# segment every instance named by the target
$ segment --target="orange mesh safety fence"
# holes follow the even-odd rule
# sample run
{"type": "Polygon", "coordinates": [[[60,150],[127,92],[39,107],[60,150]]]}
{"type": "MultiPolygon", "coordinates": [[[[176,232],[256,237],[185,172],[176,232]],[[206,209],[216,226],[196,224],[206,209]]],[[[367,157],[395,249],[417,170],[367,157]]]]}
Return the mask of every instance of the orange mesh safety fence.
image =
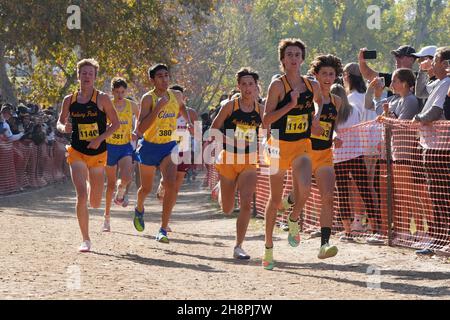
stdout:
{"type": "Polygon", "coordinates": [[[65,141],[57,139],[53,144],[49,145],[45,143],[37,145],[30,141],[0,142],[0,195],[9,194],[21,191],[29,187],[36,188],[42,187],[52,183],[63,180],[70,175],[68,166],[65,160],[65,141]]]}
{"type": "MultiPolygon", "coordinates": [[[[340,233],[349,232],[354,237],[363,239],[374,233],[387,244],[421,249],[427,247],[450,253],[450,121],[435,122],[427,126],[413,124],[409,121],[382,118],[378,121],[371,121],[338,131],[337,137],[343,141],[342,147],[333,149],[335,178],[334,199],[334,215],[333,232],[340,233]]],[[[321,197],[314,175],[310,196],[301,215],[301,227],[304,232],[320,231],[321,197]]],[[[269,168],[260,160],[255,199],[256,215],[264,216],[266,205],[270,195],[269,168]]],[[[212,190],[220,178],[213,165],[209,165],[207,175],[208,187],[212,190]]],[[[288,170],[284,180],[283,197],[287,196],[292,190],[292,171],[288,170]]],[[[278,222],[285,222],[291,209],[279,211],[278,222]]]]}

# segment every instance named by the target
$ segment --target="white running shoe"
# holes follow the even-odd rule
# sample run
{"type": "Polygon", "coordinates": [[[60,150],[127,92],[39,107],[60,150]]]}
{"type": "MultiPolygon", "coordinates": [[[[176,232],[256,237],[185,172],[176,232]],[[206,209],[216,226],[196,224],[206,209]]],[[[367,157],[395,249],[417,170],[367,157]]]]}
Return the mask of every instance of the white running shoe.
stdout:
{"type": "Polygon", "coordinates": [[[102,232],[109,232],[111,231],[110,220],[111,219],[104,219],[102,227],[102,232]]]}
{"type": "Polygon", "coordinates": [[[319,230],[315,230],[311,232],[310,235],[311,238],[316,238],[321,237],[321,231],[319,230]]]}
{"type": "Polygon", "coordinates": [[[246,252],[240,247],[236,247],[235,246],[233,255],[235,259],[243,260],[247,260],[250,259],[250,256],[246,254],[246,252]]]}
{"type": "Polygon", "coordinates": [[[383,245],[385,242],[380,234],[373,234],[373,235],[367,238],[366,240],[367,244],[376,245],[383,245]]]}
{"type": "Polygon", "coordinates": [[[83,241],[79,248],[79,252],[90,252],[91,248],[91,242],[88,240],[84,240],[86,241],[83,241]]]}

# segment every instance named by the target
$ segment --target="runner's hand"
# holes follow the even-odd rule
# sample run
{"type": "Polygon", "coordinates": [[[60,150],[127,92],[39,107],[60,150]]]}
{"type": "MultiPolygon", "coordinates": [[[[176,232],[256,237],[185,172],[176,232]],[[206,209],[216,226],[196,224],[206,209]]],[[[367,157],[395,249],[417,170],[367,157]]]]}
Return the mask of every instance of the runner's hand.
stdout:
{"type": "Polygon", "coordinates": [[[336,137],[335,139],[334,137],[334,144],[335,148],[342,148],[343,144],[343,140],[340,139],[336,137]]]}
{"type": "Polygon", "coordinates": [[[98,138],[100,137],[96,138],[90,141],[90,142],[87,147],[89,149],[98,149],[102,141],[103,140],[98,138]]]}
{"type": "Polygon", "coordinates": [[[311,131],[312,134],[317,136],[321,136],[324,132],[324,130],[320,124],[320,119],[318,118],[314,118],[312,122],[311,131]]]}
{"type": "Polygon", "coordinates": [[[65,126],[64,127],[64,133],[72,133],[72,128],[73,130],[71,122],[66,122],[65,126]]]}
{"type": "Polygon", "coordinates": [[[168,96],[164,96],[160,98],[159,98],[157,102],[156,107],[161,109],[162,108],[166,105],[168,104],[169,100],[167,97],[168,96]]]}
{"type": "Polygon", "coordinates": [[[298,89],[293,89],[290,94],[291,100],[288,104],[289,109],[292,109],[297,106],[297,103],[300,93],[298,89]]]}

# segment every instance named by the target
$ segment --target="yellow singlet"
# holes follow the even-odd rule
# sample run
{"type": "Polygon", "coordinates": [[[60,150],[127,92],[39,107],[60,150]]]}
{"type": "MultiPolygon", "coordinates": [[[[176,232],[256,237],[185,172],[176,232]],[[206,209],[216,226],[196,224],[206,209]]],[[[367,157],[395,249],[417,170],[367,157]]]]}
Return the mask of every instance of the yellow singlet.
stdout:
{"type": "Polygon", "coordinates": [[[132,105],[130,100],[126,99],[126,103],[125,108],[120,112],[116,109],[118,114],[120,125],[119,129],[116,130],[107,140],[107,144],[120,145],[128,144],[131,140],[132,126],[133,118],[132,105]]]}
{"type": "MultiPolygon", "coordinates": [[[[169,97],[169,101],[158,114],[156,119],[144,133],[144,137],[145,141],[152,143],[159,144],[163,144],[178,140],[177,139],[177,135],[175,134],[177,127],[177,119],[179,111],[179,104],[175,95],[172,90],[168,90],[169,97]]],[[[155,107],[158,99],[157,95],[153,91],[151,92],[153,107],[155,107]]]]}

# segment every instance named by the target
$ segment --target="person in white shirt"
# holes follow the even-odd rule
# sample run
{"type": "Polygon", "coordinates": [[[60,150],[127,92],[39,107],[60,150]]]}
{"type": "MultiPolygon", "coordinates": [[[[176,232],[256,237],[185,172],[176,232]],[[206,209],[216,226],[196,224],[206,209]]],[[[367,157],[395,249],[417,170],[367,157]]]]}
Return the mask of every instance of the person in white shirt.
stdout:
{"type": "Polygon", "coordinates": [[[343,76],[344,84],[346,90],[349,103],[356,107],[358,109],[361,116],[361,122],[364,122],[374,120],[377,116],[376,112],[372,110],[368,110],[364,107],[365,103],[365,95],[367,88],[359,68],[359,64],[352,62],[354,63],[348,63],[344,68],[344,72],[343,76]]]}
{"type": "Polygon", "coordinates": [[[434,220],[431,225],[430,233],[434,238],[432,245],[425,249],[416,251],[417,254],[428,255],[434,254],[434,248],[448,246],[450,239],[450,133],[448,123],[437,123],[434,121],[445,120],[444,113],[444,104],[450,85],[450,78],[447,73],[450,57],[450,47],[442,47],[437,50],[432,63],[433,70],[437,79],[435,84],[421,113],[414,117],[413,123],[420,124],[419,130],[420,142],[423,148],[423,165],[426,172],[428,185],[433,203],[433,212],[434,220]]]}
{"type": "Polygon", "coordinates": [[[368,244],[382,244],[384,241],[380,238],[381,226],[381,220],[379,208],[373,198],[369,183],[369,179],[358,130],[348,129],[361,123],[361,115],[358,108],[351,104],[348,100],[343,87],[335,84],[331,89],[332,93],[342,98],[342,107],[339,111],[336,133],[336,137],[339,142],[335,143],[335,147],[333,151],[333,158],[336,175],[336,185],[338,193],[339,215],[343,224],[345,233],[339,240],[346,242],[353,241],[351,230],[352,213],[350,207],[350,193],[349,189],[351,178],[356,183],[358,190],[365,205],[373,230],[375,234],[367,239],[368,244]]]}

